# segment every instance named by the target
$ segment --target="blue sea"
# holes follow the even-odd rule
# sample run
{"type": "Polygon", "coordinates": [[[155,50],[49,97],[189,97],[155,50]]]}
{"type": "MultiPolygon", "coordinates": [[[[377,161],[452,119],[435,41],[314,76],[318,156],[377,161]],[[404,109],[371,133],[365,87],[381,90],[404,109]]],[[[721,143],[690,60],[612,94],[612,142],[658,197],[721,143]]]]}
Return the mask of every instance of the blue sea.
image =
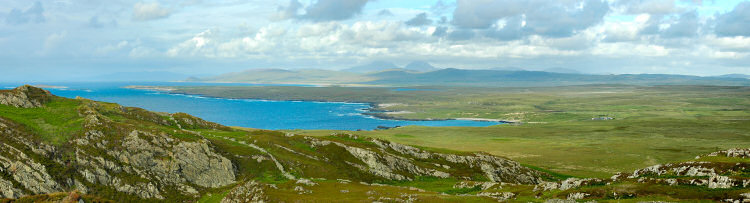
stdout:
{"type": "MultiPolygon", "coordinates": [[[[275,130],[282,129],[324,129],[347,130],[371,130],[381,126],[389,127],[414,125],[429,126],[467,126],[480,127],[501,124],[497,122],[491,122],[456,120],[432,121],[412,121],[381,119],[362,114],[366,112],[370,105],[363,103],[321,102],[301,101],[275,101],[251,99],[231,99],[206,97],[191,95],[170,94],[158,91],[127,89],[122,87],[130,85],[169,86],[264,86],[251,84],[211,83],[155,82],[62,82],[58,83],[38,83],[46,85],[60,86],[66,88],[46,88],[56,95],[71,98],[78,96],[89,99],[100,101],[116,103],[126,106],[138,107],[153,111],[174,113],[182,112],[197,116],[206,120],[229,126],[235,126],[275,130]]],[[[21,83],[0,83],[0,88],[8,89],[21,85],[21,83]]]]}

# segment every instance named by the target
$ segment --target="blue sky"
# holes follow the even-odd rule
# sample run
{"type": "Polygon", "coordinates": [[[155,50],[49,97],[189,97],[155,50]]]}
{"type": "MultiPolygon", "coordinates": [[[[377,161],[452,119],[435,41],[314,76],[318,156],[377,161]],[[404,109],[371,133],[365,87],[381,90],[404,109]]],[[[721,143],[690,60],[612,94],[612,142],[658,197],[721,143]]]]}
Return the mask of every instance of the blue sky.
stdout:
{"type": "Polygon", "coordinates": [[[471,69],[492,68],[521,68],[529,70],[564,68],[587,73],[654,73],[708,75],[735,73],[750,74],[750,1],[622,0],[527,0],[464,0],[450,1],[428,0],[243,0],[136,1],[56,0],[43,1],[5,0],[0,9],[0,81],[47,80],[61,80],[121,72],[176,72],[188,75],[210,75],[256,68],[278,68],[295,69],[308,68],[341,69],[381,60],[403,65],[413,61],[427,61],[435,66],[471,69]]]}

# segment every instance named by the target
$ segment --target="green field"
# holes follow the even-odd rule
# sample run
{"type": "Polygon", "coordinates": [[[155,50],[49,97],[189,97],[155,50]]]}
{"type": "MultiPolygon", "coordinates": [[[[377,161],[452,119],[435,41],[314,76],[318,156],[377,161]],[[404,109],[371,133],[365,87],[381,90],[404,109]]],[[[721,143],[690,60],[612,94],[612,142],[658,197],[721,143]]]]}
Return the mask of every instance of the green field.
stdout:
{"type": "MultiPolygon", "coordinates": [[[[391,88],[341,87],[178,87],[175,92],[222,97],[291,100],[350,101],[392,105],[379,107],[375,110],[396,111],[406,111],[414,113],[382,115],[406,119],[486,118],[513,121],[518,123],[483,128],[469,127],[429,127],[409,126],[389,130],[352,132],[357,134],[386,139],[407,144],[464,151],[482,151],[511,158],[526,164],[542,167],[555,172],[581,177],[607,177],[619,171],[627,171],[660,163],[689,160],[697,155],[726,148],[750,146],[750,87],[690,86],[572,86],[549,88],[480,88],[456,87],[416,87],[424,91],[395,91],[391,88]],[[614,120],[591,120],[601,116],[614,118],[614,120]]],[[[318,135],[329,135],[331,131],[320,130],[316,131],[293,131],[299,133],[318,135]]]]}

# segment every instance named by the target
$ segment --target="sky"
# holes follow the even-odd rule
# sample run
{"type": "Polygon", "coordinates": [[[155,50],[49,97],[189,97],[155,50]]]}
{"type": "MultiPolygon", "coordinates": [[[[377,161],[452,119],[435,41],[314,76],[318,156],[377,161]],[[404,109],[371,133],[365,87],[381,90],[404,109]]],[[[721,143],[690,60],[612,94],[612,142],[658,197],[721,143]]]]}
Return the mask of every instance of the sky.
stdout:
{"type": "Polygon", "coordinates": [[[117,0],[4,0],[0,7],[0,81],[59,80],[125,72],[173,72],[188,75],[211,75],[257,68],[306,69],[313,68],[337,70],[378,61],[388,61],[401,66],[414,61],[425,61],[441,68],[483,69],[492,68],[519,68],[529,70],[560,68],[595,74],[649,73],[699,75],[704,76],[735,73],[750,74],[750,1],[732,0],[479,0],[157,0],[138,1],[117,0]]]}

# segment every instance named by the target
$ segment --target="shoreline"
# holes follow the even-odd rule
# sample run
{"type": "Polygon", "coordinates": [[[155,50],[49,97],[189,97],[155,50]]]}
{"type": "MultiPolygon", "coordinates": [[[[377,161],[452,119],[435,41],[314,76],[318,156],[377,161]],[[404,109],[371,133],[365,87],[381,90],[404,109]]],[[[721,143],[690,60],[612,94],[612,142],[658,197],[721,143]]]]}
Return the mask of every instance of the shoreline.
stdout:
{"type": "Polygon", "coordinates": [[[273,100],[257,98],[247,98],[221,97],[198,94],[192,94],[181,92],[174,92],[179,90],[168,86],[151,86],[131,85],[122,87],[128,89],[146,90],[162,92],[175,95],[186,95],[199,96],[208,98],[225,99],[249,99],[253,100],[276,101],[301,102],[316,102],[339,103],[360,104],[364,104],[370,107],[363,110],[367,111],[360,114],[386,120],[409,121],[438,121],[463,120],[481,122],[496,122],[499,124],[507,124],[518,123],[518,121],[509,121],[498,119],[474,118],[447,118],[433,119],[435,118],[418,119],[404,118],[391,116],[386,112],[394,112],[392,111],[376,111],[380,104],[372,102],[352,101],[335,101],[313,100],[273,100]]]}

